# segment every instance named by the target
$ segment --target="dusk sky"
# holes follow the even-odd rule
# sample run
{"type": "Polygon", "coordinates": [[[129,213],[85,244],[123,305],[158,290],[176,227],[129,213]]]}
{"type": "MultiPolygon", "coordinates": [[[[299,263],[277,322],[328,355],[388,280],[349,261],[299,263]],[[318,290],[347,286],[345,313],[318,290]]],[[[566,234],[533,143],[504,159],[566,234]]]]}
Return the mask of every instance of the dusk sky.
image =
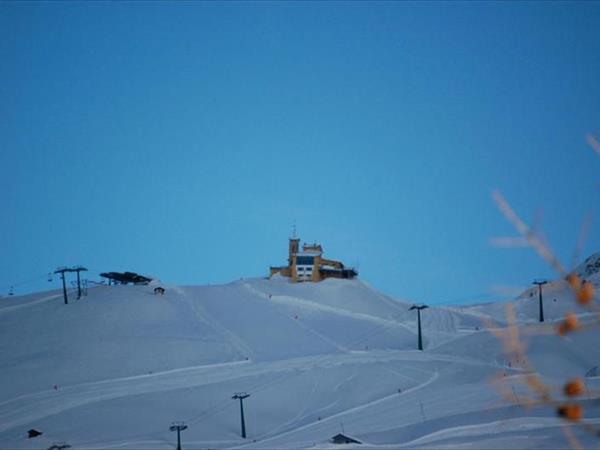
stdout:
{"type": "Polygon", "coordinates": [[[323,244],[326,256],[359,267],[360,278],[382,292],[401,299],[432,304],[468,303],[508,298],[536,278],[557,276],[530,248],[495,248],[490,239],[517,234],[494,205],[491,194],[497,188],[528,223],[535,220],[563,264],[570,266],[582,223],[588,216],[592,223],[581,257],[600,251],[600,157],[586,143],[586,134],[600,135],[600,2],[467,2],[463,3],[353,2],[4,2],[0,3],[0,207],[0,295],[58,288],[58,278],[48,284],[46,274],[60,266],[84,265],[91,270],[89,277],[99,281],[98,272],[129,270],[158,277],[166,284],[212,284],[268,275],[268,266],[286,263],[287,240],[295,223],[300,239],[323,244]]]}

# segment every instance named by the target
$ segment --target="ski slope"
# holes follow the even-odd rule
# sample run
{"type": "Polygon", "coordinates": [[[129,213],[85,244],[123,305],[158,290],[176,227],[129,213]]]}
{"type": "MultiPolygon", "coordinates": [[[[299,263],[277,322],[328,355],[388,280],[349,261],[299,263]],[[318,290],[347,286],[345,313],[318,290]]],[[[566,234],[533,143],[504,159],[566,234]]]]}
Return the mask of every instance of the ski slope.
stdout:
{"type": "MultiPolygon", "coordinates": [[[[182,433],[184,448],[341,448],[329,440],[340,431],[363,442],[367,448],[570,448],[561,422],[549,407],[526,410],[501,396],[491,380],[500,376],[516,398],[528,396],[521,370],[510,366],[499,342],[485,327],[506,327],[505,303],[446,308],[434,306],[422,312],[425,352],[416,351],[416,316],[409,303],[387,297],[359,280],[329,280],[319,283],[290,284],[286,278],[244,279],[220,286],[166,286],[165,296],[153,295],[153,286],[98,286],[89,290],[88,296],[64,306],[61,291],[0,299],[0,449],[46,448],[59,441],[80,449],[175,448],[176,438],[168,429],[173,421],[185,421],[189,428],[182,433]],[[251,394],[244,402],[248,439],[240,438],[239,403],[230,397],[237,391],[251,394]],[[33,427],[44,435],[28,440],[26,432],[33,427]]],[[[537,323],[537,297],[526,292],[512,303],[527,341],[529,357],[548,385],[559,388],[566,378],[583,375],[600,364],[599,333],[595,328],[563,339],[552,334],[552,323],[573,309],[583,321],[593,319],[589,312],[575,308],[567,285],[560,280],[549,283],[544,307],[549,325],[537,323]]],[[[586,377],[586,421],[600,424],[599,378],[586,377]]],[[[600,440],[578,427],[572,430],[585,447],[598,448],[600,440]]],[[[581,270],[593,269],[596,259],[588,259],[581,270]]],[[[586,275],[596,284],[598,271],[586,275]]]]}

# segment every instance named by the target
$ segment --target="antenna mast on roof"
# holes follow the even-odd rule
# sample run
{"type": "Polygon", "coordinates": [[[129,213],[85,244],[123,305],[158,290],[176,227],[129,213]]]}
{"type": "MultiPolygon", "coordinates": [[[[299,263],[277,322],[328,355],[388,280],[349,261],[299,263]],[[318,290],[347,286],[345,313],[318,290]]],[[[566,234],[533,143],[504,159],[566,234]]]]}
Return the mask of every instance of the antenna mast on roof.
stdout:
{"type": "Polygon", "coordinates": [[[295,239],[297,238],[297,233],[295,220],[293,224],[293,229],[292,238],[295,239]]]}

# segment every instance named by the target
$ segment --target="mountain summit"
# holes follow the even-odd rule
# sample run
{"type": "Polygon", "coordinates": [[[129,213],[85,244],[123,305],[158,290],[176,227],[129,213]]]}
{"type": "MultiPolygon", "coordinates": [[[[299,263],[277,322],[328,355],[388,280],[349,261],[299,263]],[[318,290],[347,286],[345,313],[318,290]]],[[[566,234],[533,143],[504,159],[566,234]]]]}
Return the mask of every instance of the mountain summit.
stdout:
{"type": "MultiPolygon", "coordinates": [[[[0,373],[0,448],[47,448],[60,441],[78,448],[173,448],[176,436],[168,430],[172,422],[183,420],[188,427],[181,435],[184,448],[229,448],[244,445],[250,448],[331,448],[331,438],[342,432],[373,448],[451,446],[485,448],[518,448],[525,438],[532,448],[558,448],[561,422],[549,408],[526,410],[503,398],[489,380],[507,376],[515,396],[528,395],[519,380],[524,374],[512,364],[497,338],[486,328],[506,326],[505,304],[447,308],[431,306],[422,312],[423,351],[417,351],[417,317],[410,304],[383,295],[359,280],[327,279],[319,283],[293,283],[277,274],[270,279],[246,279],[219,286],[164,286],[164,295],[155,295],[154,286],[120,285],[91,287],[87,296],[64,306],[61,292],[49,292],[0,300],[0,349],[2,369],[0,373]],[[247,439],[240,437],[239,406],[231,397],[243,391],[247,439]],[[43,433],[32,439],[26,434],[31,428],[43,433]]],[[[531,360],[549,384],[559,385],[565,377],[588,374],[600,361],[596,329],[565,339],[546,333],[527,337],[531,360]]],[[[560,279],[548,285],[547,315],[550,325],[574,307],[564,282],[560,279]]],[[[525,293],[514,302],[518,320],[526,326],[536,326],[537,297],[525,293]]],[[[586,399],[587,417],[600,417],[597,404],[586,399]]],[[[588,387],[600,387],[597,377],[587,377],[588,387]]],[[[598,257],[585,262],[594,268],[598,257]]],[[[587,312],[579,311],[583,321],[587,312]]]]}

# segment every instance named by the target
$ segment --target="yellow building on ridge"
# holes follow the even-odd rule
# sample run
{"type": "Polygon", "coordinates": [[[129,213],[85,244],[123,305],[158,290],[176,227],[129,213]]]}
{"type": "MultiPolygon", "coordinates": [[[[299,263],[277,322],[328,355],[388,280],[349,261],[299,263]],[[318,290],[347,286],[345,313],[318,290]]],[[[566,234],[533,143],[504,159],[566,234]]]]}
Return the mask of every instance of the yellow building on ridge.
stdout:
{"type": "Polygon", "coordinates": [[[342,262],[323,258],[323,250],[321,244],[304,244],[300,252],[300,238],[289,238],[288,255],[288,266],[270,267],[270,276],[277,274],[288,277],[294,282],[303,282],[307,281],[318,282],[324,279],[329,278],[350,279],[355,278],[358,274],[354,268],[346,268],[342,262]]]}

